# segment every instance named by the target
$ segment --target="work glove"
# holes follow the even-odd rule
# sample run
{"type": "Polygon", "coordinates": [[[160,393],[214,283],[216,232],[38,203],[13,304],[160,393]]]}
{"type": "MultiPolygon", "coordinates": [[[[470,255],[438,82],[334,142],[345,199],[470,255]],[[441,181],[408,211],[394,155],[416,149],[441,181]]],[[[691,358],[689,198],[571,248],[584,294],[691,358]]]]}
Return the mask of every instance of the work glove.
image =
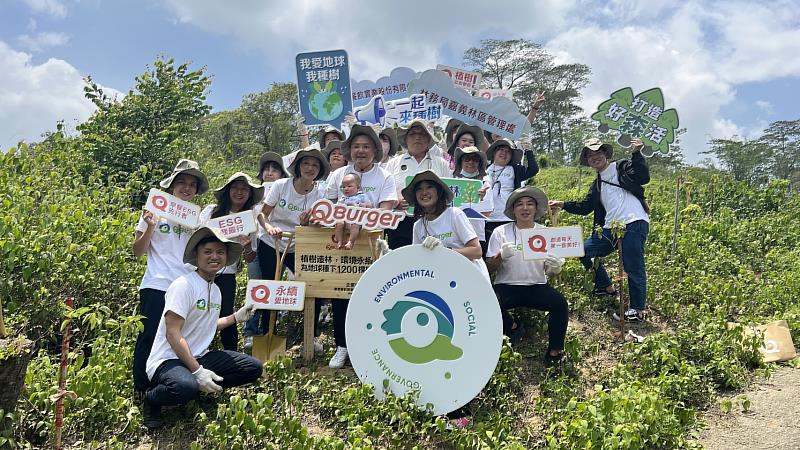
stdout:
{"type": "Polygon", "coordinates": [[[545,254],[544,263],[545,271],[547,275],[556,275],[560,273],[565,260],[559,257],[548,253],[549,254],[545,254]]]}
{"type": "Polygon", "coordinates": [[[423,247],[424,247],[429,250],[432,250],[441,245],[441,241],[437,238],[433,236],[427,236],[423,241],[422,243],[423,247]]]}
{"type": "Polygon", "coordinates": [[[503,260],[507,260],[511,258],[515,255],[516,251],[516,245],[510,242],[502,243],[500,254],[503,260]]]}
{"type": "Polygon", "coordinates": [[[192,373],[198,383],[200,391],[206,393],[222,392],[222,387],[215,383],[223,381],[223,377],[218,376],[217,374],[210,370],[206,369],[201,365],[196,371],[192,373]]]}
{"type": "Polygon", "coordinates": [[[390,250],[387,241],[383,239],[378,238],[376,241],[376,245],[378,256],[378,258],[385,255],[389,253],[390,250]]]}
{"type": "Polygon", "coordinates": [[[532,135],[529,133],[525,133],[520,137],[519,144],[520,148],[524,151],[528,151],[532,149],[532,135]]]}
{"type": "Polygon", "coordinates": [[[244,322],[248,320],[253,317],[255,311],[254,308],[254,304],[250,303],[244,306],[238,310],[234,313],[234,317],[237,324],[244,322]]]}
{"type": "Polygon", "coordinates": [[[352,112],[348,112],[344,117],[344,121],[349,127],[350,125],[351,129],[354,124],[358,123],[356,118],[352,112]]]}

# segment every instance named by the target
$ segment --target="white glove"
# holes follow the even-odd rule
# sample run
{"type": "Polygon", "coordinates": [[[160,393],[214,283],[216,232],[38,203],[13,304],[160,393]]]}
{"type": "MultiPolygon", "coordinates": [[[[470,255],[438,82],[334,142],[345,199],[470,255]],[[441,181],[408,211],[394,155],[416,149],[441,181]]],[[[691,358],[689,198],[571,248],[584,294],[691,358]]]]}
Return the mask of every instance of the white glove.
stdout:
{"type": "Polygon", "coordinates": [[[222,392],[222,387],[214,382],[222,382],[224,378],[219,376],[211,370],[205,369],[202,365],[192,374],[198,382],[200,391],[207,393],[222,392]]]}
{"type": "Polygon", "coordinates": [[[548,253],[545,257],[544,261],[545,271],[547,275],[556,275],[560,273],[565,260],[559,257],[548,253]]]}
{"type": "Polygon", "coordinates": [[[253,303],[249,303],[244,306],[238,310],[234,313],[234,317],[237,324],[244,322],[248,320],[253,317],[255,311],[253,303]]]}
{"type": "Polygon", "coordinates": [[[344,118],[344,122],[351,127],[358,122],[356,118],[352,112],[348,112],[345,116],[344,118]]]}
{"type": "Polygon", "coordinates": [[[433,236],[427,236],[423,241],[422,243],[423,247],[424,247],[429,250],[432,250],[441,245],[441,241],[437,238],[433,236]]]}
{"type": "Polygon", "coordinates": [[[531,150],[532,148],[532,136],[530,133],[526,133],[521,136],[519,141],[520,147],[521,148],[525,151],[531,150]]]}
{"type": "Polygon", "coordinates": [[[516,251],[516,245],[510,242],[502,243],[500,254],[503,260],[507,260],[511,258],[515,255],[516,251]]]}
{"type": "Polygon", "coordinates": [[[378,238],[376,241],[377,252],[378,254],[378,258],[385,255],[390,252],[390,250],[387,241],[383,239],[378,238]]]}

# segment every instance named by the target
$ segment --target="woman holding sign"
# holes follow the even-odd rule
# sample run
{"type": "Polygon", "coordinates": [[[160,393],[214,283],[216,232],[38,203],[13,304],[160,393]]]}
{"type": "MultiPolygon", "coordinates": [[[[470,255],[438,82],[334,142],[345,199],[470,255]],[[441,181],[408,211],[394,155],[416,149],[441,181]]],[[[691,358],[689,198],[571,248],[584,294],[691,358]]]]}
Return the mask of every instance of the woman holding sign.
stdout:
{"type": "Polygon", "coordinates": [[[493,198],[494,210],[490,215],[486,225],[486,235],[487,241],[495,228],[509,222],[503,211],[506,203],[513,190],[519,188],[523,182],[538,174],[539,168],[532,150],[528,149],[524,151],[516,147],[513,142],[507,139],[502,138],[494,141],[487,150],[487,158],[491,163],[487,169],[490,185],[490,192],[493,198]],[[527,167],[521,164],[523,152],[527,163],[527,167]]]}
{"type": "MultiPolygon", "coordinates": [[[[146,269],[140,285],[139,315],[143,316],[143,330],[137,338],[134,353],[133,369],[134,387],[137,397],[141,398],[148,387],[149,383],[145,368],[164,308],[166,290],[174,280],[193,271],[193,267],[183,264],[183,251],[191,235],[191,230],[163,218],[156,217],[152,212],[144,210],[136,226],[132,252],[136,258],[147,255],[146,269]]],[[[191,202],[195,196],[206,192],[209,188],[208,180],[194,160],[181,159],[169,176],[160,182],[160,187],[181,200],[191,202]]]]}
{"type": "Polygon", "coordinates": [[[409,205],[414,206],[413,244],[422,244],[425,248],[433,249],[440,245],[461,254],[473,262],[482,275],[490,282],[488,270],[482,258],[482,251],[476,234],[462,210],[448,205],[452,202],[454,194],[446,184],[432,171],[427,170],[417,174],[402,191],[402,195],[409,205]]]}
{"type": "Polygon", "coordinates": [[[486,255],[487,244],[485,234],[485,223],[494,208],[492,195],[486,195],[491,186],[486,175],[487,160],[484,153],[474,146],[467,146],[466,148],[455,148],[455,165],[454,178],[474,179],[482,182],[482,187],[478,190],[479,197],[476,202],[461,202],[461,207],[465,212],[479,239],[483,255],[486,255]]]}
{"type": "MultiPolygon", "coordinates": [[[[260,203],[264,195],[264,187],[254,183],[248,174],[237,172],[230,177],[224,185],[213,192],[218,203],[206,206],[200,215],[200,223],[205,224],[210,220],[237,213],[248,211],[252,211],[254,207],[260,203]]],[[[240,268],[240,263],[238,260],[230,262],[214,279],[215,284],[221,289],[221,306],[220,315],[225,316],[233,313],[236,289],[236,275],[240,268]]],[[[237,327],[227,327],[220,332],[220,339],[224,350],[237,351],[238,335],[237,327]]],[[[256,256],[251,244],[257,236],[253,233],[248,236],[241,236],[237,239],[244,249],[243,255],[246,262],[252,262],[256,256]]]]}
{"type": "MultiPolygon", "coordinates": [[[[263,279],[273,279],[278,263],[277,250],[286,253],[284,267],[294,271],[294,242],[281,236],[284,231],[293,233],[295,227],[301,225],[301,217],[315,202],[324,197],[316,185],[317,181],[326,177],[330,170],[327,160],[319,150],[310,146],[297,152],[295,159],[288,168],[291,178],[285,178],[274,182],[264,201],[261,211],[257,218],[264,232],[258,243],[258,255],[263,279]]],[[[322,353],[322,345],[315,340],[314,344],[315,352],[322,353]]],[[[265,314],[268,321],[270,312],[265,314]]],[[[315,335],[317,326],[315,320],[315,335]]]]}
{"type": "Polygon", "coordinates": [[[527,260],[523,258],[521,230],[543,227],[536,222],[546,215],[548,207],[548,199],[544,192],[532,186],[527,186],[516,190],[509,196],[504,211],[505,215],[514,221],[498,227],[494,230],[489,241],[486,262],[491,272],[496,272],[494,289],[500,302],[503,319],[504,334],[512,338],[512,342],[517,342],[522,334],[522,329],[507,310],[519,307],[528,307],[548,312],[548,323],[549,345],[544,357],[545,365],[549,367],[558,364],[562,359],[568,320],[568,305],[563,296],[555,289],[547,283],[548,277],[560,273],[565,260],[550,254],[545,254],[543,260],[527,260]]]}

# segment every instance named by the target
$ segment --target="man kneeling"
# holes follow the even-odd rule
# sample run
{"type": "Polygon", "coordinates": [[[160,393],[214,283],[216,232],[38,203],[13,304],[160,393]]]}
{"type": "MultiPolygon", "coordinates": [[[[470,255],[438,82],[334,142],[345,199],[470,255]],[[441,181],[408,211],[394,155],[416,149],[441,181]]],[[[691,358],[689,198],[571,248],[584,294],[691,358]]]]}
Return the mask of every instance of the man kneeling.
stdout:
{"type": "Polygon", "coordinates": [[[253,313],[252,304],[246,305],[230,316],[220,318],[221,292],[214,282],[215,275],[226,266],[228,261],[238,261],[243,251],[241,244],[225,239],[216,229],[204,227],[197,230],[190,239],[184,252],[183,261],[197,267],[196,271],[176,279],[166,291],[164,314],[161,318],[150,356],[147,361],[146,370],[150,383],[144,402],[144,425],[151,429],[161,425],[161,407],[183,404],[195,398],[199,392],[208,393],[220,392],[225,387],[232,387],[254,382],[260,377],[263,367],[260,361],[247,355],[232,351],[207,351],[216,331],[246,321],[253,313]]]}

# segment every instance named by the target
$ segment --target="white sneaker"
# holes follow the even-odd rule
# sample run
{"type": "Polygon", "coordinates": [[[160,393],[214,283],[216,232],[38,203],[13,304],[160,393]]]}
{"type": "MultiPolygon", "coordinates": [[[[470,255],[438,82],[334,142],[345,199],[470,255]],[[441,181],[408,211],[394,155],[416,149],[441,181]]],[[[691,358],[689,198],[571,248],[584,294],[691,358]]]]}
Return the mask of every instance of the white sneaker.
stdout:
{"type": "Polygon", "coordinates": [[[313,346],[315,355],[321,355],[324,353],[324,349],[322,344],[319,339],[319,338],[315,337],[314,340],[313,346]]]}
{"type": "Polygon", "coordinates": [[[329,363],[329,367],[335,369],[339,369],[343,368],[348,358],[348,351],[346,347],[337,347],[337,351],[331,359],[329,363]]]}
{"type": "Polygon", "coordinates": [[[253,337],[251,336],[245,336],[243,342],[243,346],[245,350],[247,350],[252,349],[253,345],[253,337]]]}

